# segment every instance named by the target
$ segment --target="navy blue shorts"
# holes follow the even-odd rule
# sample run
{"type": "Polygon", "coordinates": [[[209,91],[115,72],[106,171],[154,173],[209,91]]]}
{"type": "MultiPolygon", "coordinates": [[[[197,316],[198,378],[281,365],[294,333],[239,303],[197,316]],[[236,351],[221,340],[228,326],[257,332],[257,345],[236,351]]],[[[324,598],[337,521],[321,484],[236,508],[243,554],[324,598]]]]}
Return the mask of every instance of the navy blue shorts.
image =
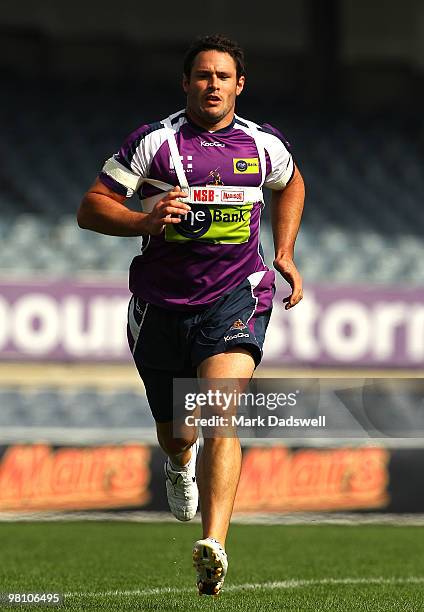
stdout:
{"type": "Polygon", "coordinates": [[[272,309],[272,300],[275,290],[273,282],[274,273],[270,271],[264,274],[260,283],[255,288],[248,279],[230,292],[225,294],[210,306],[196,313],[169,310],[150,304],[135,296],[131,298],[128,311],[128,339],[135,363],[146,389],[147,396],[152,413],[156,421],[161,422],[171,421],[173,417],[173,378],[196,378],[197,368],[208,357],[225,352],[237,346],[241,346],[252,354],[256,366],[260,363],[262,356],[262,349],[272,309]]]}

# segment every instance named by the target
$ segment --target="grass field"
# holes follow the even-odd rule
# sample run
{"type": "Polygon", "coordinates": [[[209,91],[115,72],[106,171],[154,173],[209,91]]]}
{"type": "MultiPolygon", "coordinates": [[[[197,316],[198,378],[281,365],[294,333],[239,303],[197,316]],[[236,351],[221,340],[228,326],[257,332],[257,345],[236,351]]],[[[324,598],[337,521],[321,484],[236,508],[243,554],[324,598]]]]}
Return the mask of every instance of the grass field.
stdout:
{"type": "MultiPolygon", "coordinates": [[[[86,523],[71,522],[67,523],[1,523],[0,531],[1,592],[59,591],[66,594],[63,610],[91,610],[186,611],[191,610],[272,611],[276,610],[326,612],[330,611],[417,612],[424,609],[424,530],[418,527],[365,525],[361,526],[304,525],[300,526],[250,525],[233,525],[227,547],[230,565],[224,591],[218,598],[197,595],[194,583],[194,571],[191,565],[191,545],[199,536],[199,525],[183,524],[86,523]]],[[[53,610],[46,607],[22,606],[21,610],[53,610]]]]}

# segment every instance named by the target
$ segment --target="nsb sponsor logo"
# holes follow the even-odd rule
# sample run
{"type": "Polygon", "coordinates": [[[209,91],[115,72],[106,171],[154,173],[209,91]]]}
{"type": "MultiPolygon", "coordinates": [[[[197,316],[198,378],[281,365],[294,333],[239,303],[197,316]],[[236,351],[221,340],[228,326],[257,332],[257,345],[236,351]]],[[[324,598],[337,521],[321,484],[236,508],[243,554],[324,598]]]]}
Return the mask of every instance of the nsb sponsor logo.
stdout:
{"type": "Polygon", "coordinates": [[[200,203],[207,202],[212,203],[216,202],[227,203],[244,203],[244,190],[227,190],[215,191],[214,189],[202,188],[192,188],[192,197],[193,203],[200,203]],[[220,200],[218,199],[220,194],[220,200]]]}
{"type": "Polygon", "coordinates": [[[215,194],[214,189],[193,189],[192,196],[193,194],[193,202],[214,202],[215,198],[215,194]]]}
{"type": "Polygon", "coordinates": [[[259,158],[233,158],[233,169],[235,174],[259,174],[259,158]]]}

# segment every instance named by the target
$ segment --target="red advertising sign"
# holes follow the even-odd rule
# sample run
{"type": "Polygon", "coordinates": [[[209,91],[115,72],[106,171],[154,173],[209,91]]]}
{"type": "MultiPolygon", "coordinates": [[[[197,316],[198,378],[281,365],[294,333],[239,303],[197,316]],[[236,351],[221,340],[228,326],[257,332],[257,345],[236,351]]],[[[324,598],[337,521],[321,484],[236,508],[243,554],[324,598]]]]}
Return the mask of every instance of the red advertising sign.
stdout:
{"type": "Polygon", "coordinates": [[[294,451],[282,446],[268,448],[250,448],[245,451],[240,482],[234,509],[239,512],[275,512],[345,510],[383,508],[390,502],[387,490],[389,479],[388,465],[390,454],[388,450],[381,448],[301,449],[294,451]]]}
{"type": "Polygon", "coordinates": [[[133,443],[119,446],[106,446],[86,448],[62,448],[54,449],[47,444],[19,445],[9,446],[2,458],[0,464],[0,511],[19,510],[73,510],[143,506],[149,502],[151,495],[149,490],[151,449],[139,444],[133,443]]]}

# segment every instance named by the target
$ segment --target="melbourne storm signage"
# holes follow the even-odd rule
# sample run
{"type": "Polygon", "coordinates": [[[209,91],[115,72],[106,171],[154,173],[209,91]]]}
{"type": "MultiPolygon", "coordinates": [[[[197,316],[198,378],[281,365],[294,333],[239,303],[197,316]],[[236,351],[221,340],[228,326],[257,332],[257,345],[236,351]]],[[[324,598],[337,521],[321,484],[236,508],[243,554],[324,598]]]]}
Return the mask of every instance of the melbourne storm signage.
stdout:
{"type": "MultiPolygon", "coordinates": [[[[399,287],[345,286],[306,285],[304,300],[292,310],[286,312],[280,304],[289,291],[285,288],[278,288],[264,350],[264,365],[272,366],[297,365],[396,367],[421,368],[424,362],[424,289],[399,287]]],[[[126,318],[129,295],[126,278],[121,281],[84,282],[75,280],[47,281],[0,281],[0,360],[24,359],[79,361],[83,360],[126,361],[130,359],[126,336],[126,318]]],[[[206,216],[212,214],[208,207],[200,204],[197,211],[203,211],[203,217],[179,225],[180,234],[175,231],[172,239],[192,240],[192,233],[207,238],[215,224],[225,227],[228,236],[228,227],[241,228],[233,242],[246,240],[244,225],[248,228],[247,218],[250,213],[234,209],[231,214],[245,215],[246,225],[242,219],[212,220],[206,216]]],[[[230,210],[226,206],[219,214],[230,214],[230,210]]]]}
{"type": "Polygon", "coordinates": [[[306,285],[304,300],[288,313],[276,305],[289,291],[279,291],[274,301],[275,305],[265,346],[264,353],[266,363],[342,366],[422,367],[424,363],[424,289],[401,287],[344,286],[306,285]]]}
{"type": "Polygon", "coordinates": [[[129,298],[128,290],[124,282],[99,284],[92,282],[69,281],[0,282],[0,359],[7,360],[17,359],[79,361],[83,360],[118,361],[128,360],[130,356],[126,336],[126,316],[129,298]]]}

